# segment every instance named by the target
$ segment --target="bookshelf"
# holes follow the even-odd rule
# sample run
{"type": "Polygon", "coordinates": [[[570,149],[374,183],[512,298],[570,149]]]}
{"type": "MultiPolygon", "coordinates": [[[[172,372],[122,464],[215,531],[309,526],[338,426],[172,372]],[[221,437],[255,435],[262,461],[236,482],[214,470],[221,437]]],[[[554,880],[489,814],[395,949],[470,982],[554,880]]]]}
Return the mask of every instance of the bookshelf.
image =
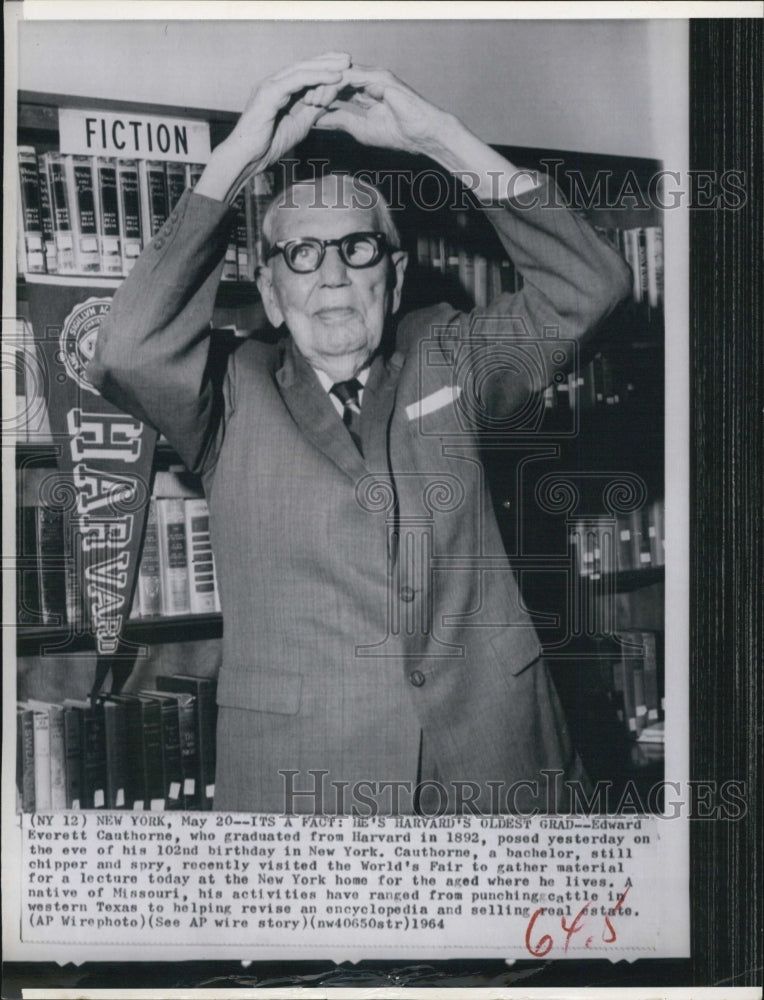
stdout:
{"type": "MultiPolygon", "coordinates": [[[[533,434],[500,436],[488,442],[483,457],[505,546],[518,574],[526,603],[536,620],[567,714],[578,721],[579,748],[593,777],[598,777],[596,759],[610,757],[624,730],[613,722],[613,706],[601,666],[615,655],[595,629],[572,630],[564,612],[573,584],[602,621],[602,593],[609,595],[610,632],[629,630],[663,633],[663,564],[604,571],[593,579],[579,578],[569,544],[570,529],[581,511],[551,512],[538,502],[538,487],[545,477],[562,476],[578,483],[580,505],[592,516],[602,515],[602,478],[621,472],[641,480],[645,505],[663,498],[663,316],[656,286],[645,285],[644,276],[634,298],[611,316],[580,357],[581,383],[555,387],[544,396],[542,417],[533,434]],[[571,402],[577,392],[582,405],[571,402]]],[[[402,311],[445,299],[464,309],[519,280],[501,261],[503,253],[489,222],[467,202],[452,210],[458,192],[451,178],[436,177],[431,162],[378,150],[360,149],[339,135],[318,132],[295,150],[293,176],[298,179],[313,161],[326,161],[331,169],[368,171],[370,162],[386,194],[385,180],[404,172],[421,180],[420,201],[446,190],[442,205],[423,211],[412,206],[410,188],[392,208],[410,259],[402,311]]],[[[660,212],[643,196],[660,164],[655,161],[499,145],[499,150],[521,166],[553,172],[564,196],[608,238],[616,230],[641,234],[661,228],[660,212]],[[592,204],[597,178],[605,176],[610,187],[602,196],[616,201],[627,179],[636,196],[619,207],[592,204]]],[[[32,146],[41,154],[58,149],[58,108],[95,109],[107,113],[170,115],[208,123],[212,148],[230,131],[236,116],[213,111],[120,103],[47,94],[21,93],[19,111],[19,146],[32,146]]],[[[54,698],[61,685],[46,686],[46,676],[81,656],[83,671],[91,673],[96,641],[88,630],[36,623],[20,624],[17,630],[21,697],[54,698]]],[[[150,668],[139,676],[143,683],[162,673],[162,651],[175,644],[200,651],[201,672],[210,675],[224,627],[221,613],[129,618],[122,633],[125,649],[149,649],[150,668]]],[[[219,284],[214,326],[256,331],[255,336],[272,341],[253,281],[230,280],[219,284]]],[[[80,286],[110,295],[123,278],[86,275],[25,274],[16,281],[21,314],[35,285],[65,289],[80,286]]],[[[55,471],[62,447],[39,437],[15,445],[16,466],[20,479],[31,469],[55,471]]],[[[181,461],[169,446],[160,441],[154,454],[151,478],[176,469],[181,461]]],[[[633,742],[621,745],[625,775],[633,770],[633,742]]],[[[34,568],[19,554],[18,571],[34,568]]],[[[638,284],[640,260],[632,261],[638,284]]],[[[196,673],[193,653],[188,672],[196,673]]]]}

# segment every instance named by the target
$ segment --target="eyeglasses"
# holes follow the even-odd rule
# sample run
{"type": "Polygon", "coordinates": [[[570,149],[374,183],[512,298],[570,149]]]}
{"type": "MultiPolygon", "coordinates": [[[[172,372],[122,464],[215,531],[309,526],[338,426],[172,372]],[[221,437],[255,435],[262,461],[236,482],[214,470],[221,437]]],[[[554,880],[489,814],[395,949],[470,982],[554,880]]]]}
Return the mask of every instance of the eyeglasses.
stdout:
{"type": "Polygon", "coordinates": [[[276,242],[266,256],[266,261],[281,252],[288,267],[295,273],[310,273],[316,271],[322,264],[327,247],[336,246],[345,265],[357,269],[371,267],[378,263],[388,249],[396,249],[390,246],[384,232],[355,232],[337,239],[324,240],[316,237],[307,237],[276,242]]]}

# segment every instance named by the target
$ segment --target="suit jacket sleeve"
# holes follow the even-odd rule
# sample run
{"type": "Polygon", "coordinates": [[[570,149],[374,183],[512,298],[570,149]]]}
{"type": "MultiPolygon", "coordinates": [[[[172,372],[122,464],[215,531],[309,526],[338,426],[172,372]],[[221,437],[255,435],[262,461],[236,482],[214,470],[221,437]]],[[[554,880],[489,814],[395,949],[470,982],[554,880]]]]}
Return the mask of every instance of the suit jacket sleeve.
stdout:
{"type": "Polygon", "coordinates": [[[404,319],[399,328],[399,348],[409,351],[423,330],[430,339],[438,330],[465,401],[471,400],[493,416],[511,415],[527,401],[529,393],[541,391],[551,382],[553,372],[575,368],[578,345],[600,325],[631,289],[630,267],[583,218],[566,208],[559,192],[552,181],[544,181],[538,188],[485,210],[511,260],[524,279],[520,292],[502,294],[487,306],[463,314],[443,305],[416,314],[414,323],[404,319]]]}
{"type": "Polygon", "coordinates": [[[147,246],[129,276],[115,294],[109,314],[103,319],[88,376],[106,399],[162,431],[192,470],[205,472],[214,462],[227,411],[233,408],[232,382],[227,359],[211,348],[211,320],[232,218],[228,205],[186,191],[159,235],[147,246]]]}

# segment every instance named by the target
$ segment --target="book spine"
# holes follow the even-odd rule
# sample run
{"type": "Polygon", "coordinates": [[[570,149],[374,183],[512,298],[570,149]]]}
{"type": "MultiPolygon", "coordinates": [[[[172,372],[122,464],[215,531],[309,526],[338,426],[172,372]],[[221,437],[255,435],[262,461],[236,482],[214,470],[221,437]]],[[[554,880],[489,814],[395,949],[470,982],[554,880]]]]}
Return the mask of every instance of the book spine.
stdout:
{"type": "Polygon", "coordinates": [[[83,709],[82,723],[83,727],[82,754],[83,798],[83,808],[93,809],[104,808],[106,804],[106,747],[103,708],[97,704],[83,709]]]}
{"type": "Polygon", "coordinates": [[[138,165],[142,227],[145,241],[151,240],[165,224],[169,215],[168,199],[164,163],[160,161],[148,160],[139,160],[138,165]]]}
{"type": "Polygon", "coordinates": [[[140,197],[137,164],[136,160],[117,160],[118,201],[120,236],[122,255],[122,269],[124,274],[128,274],[143,248],[143,236],[141,224],[140,197]]]}
{"type": "Polygon", "coordinates": [[[196,724],[196,697],[181,692],[177,697],[179,721],[184,808],[189,809],[199,809],[201,805],[201,786],[198,781],[199,767],[196,724]]]}
{"type": "Polygon", "coordinates": [[[161,572],[161,602],[162,614],[169,615],[189,613],[191,609],[186,543],[185,512],[183,498],[164,497],[156,500],[159,543],[159,557],[161,572]]]}
{"type": "Polygon", "coordinates": [[[61,705],[50,705],[48,709],[50,724],[50,763],[51,785],[51,809],[56,810],[62,810],[66,808],[66,768],[64,722],[64,711],[61,705]]]}
{"type": "Polygon", "coordinates": [[[216,684],[213,679],[185,675],[157,676],[156,682],[158,690],[184,692],[195,695],[196,701],[196,713],[195,717],[198,759],[198,779],[200,787],[200,801],[202,809],[211,809],[214,801],[217,710],[215,698],[216,684]]]}
{"type": "MultiPolygon", "coordinates": [[[[163,792],[166,810],[181,810],[184,804],[183,789],[183,778],[181,754],[179,707],[175,699],[158,696],[156,698],[160,705],[162,756],[163,792]]],[[[148,696],[152,692],[145,692],[148,696]]]]}
{"type": "Polygon", "coordinates": [[[53,225],[52,209],[48,174],[42,163],[38,161],[38,176],[42,227],[45,250],[45,268],[47,272],[52,274],[57,272],[56,246],[53,225]]]}
{"type": "Polygon", "coordinates": [[[656,642],[656,634],[649,632],[642,632],[641,637],[643,645],[644,698],[647,712],[646,719],[648,725],[659,721],[662,716],[658,678],[656,642]]]}
{"type": "Polygon", "coordinates": [[[66,808],[71,809],[80,809],[82,805],[82,732],[80,714],[76,709],[64,706],[65,769],[66,779],[66,808]]]}
{"type": "Polygon", "coordinates": [[[75,272],[74,244],[69,196],[64,157],[61,153],[51,152],[44,154],[43,158],[47,172],[51,201],[57,268],[57,272],[63,274],[71,274],[75,272]]]}
{"type": "Polygon", "coordinates": [[[37,551],[37,507],[21,504],[16,510],[17,526],[17,551],[18,555],[17,572],[17,624],[42,624],[40,604],[39,577],[39,559],[37,551]]]}
{"type": "Polygon", "coordinates": [[[250,264],[249,240],[247,228],[246,193],[243,188],[234,200],[233,205],[236,215],[234,230],[236,245],[237,280],[246,281],[251,279],[250,264]]]}
{"type": "Polygon", "coordinates": [[[154,692],[158,698],[173,702],[177,710],[181,776],[181,796],[182,808],[189,810],[197,810],[201,807],[196,727],[196,696],[183,692],[171,692],[154,692]]]}
{"type": "Polygon", "coordinates": [[[63,512],[41,506],[36,508],[37,526],[38,583],[40,596],[41,612],[44,624],[60,626],[66,624],[66,596],[64,554],[63,512]]]}
{"type": "Polygon", "coordinates": [[[65,155],[64,161],[69,193],[71,219],[73,235],[75,268],[77,272],[85,274],[100,273],[101,261],[98,234],[99,230],[96,201],[96,186],[93,159],[87,156],[73,155],[65,155]]]}
{"type": "Polygon", "coordinates": [[[186,185],[186,165],[181,163],[171,162],[165,163],[166,175],[166,182],[169,212],[175,208],[184,192],[186,185]]]}
{"type": "Polygon", "coordinates": [[[153,811],[162,811],[165,807],[165,785],[163,769],[163,758],[161,705],[157,699],[140,697],[142,718],[142,746],[146,807],[153,811]]]}
{"type": "Polygon", "coordinates": [[[128,761],[127,756],[128,741],[127,736],[127,719],[124,704],[105,699],[102,703],[104,726],[104,735],[106,766],[106,808],[111,809],[123,809],[126,805],[126,793],[128,761]]]}
{"type": "Polygon", "coordinates": [[[147,515],[147,520],[144,539],[139,567],[137,596],[139,604],[139,612],[142,617],[153,617],[161,614],[161,575],[159,557],[159,544],[155,498],[151,498],[147,515]]]}
{"type": "Polygon", "coordinates": [[[23,812],[32,813],[36,808],[35,762],[34,749],[35,733],[34,711],[22,707],[21,714],[21,803],[23,812]]]}
{"type": "Polygon", "coordinates": [[[632,295],[635,302],[642,302],[642,283],[640,263],[639,240],[639,231],[635,228],[625,230],[624,234],[626,250],[626,259],[630,266],[632,273],[632,295]]]}
{"type": "Polygon", "coordinates": [[[97,157],[96,161],[98,217],[101,272],[107,275],[121,275],[123,270],[118,203],[117,169],[115,159],[107,157],[97,157]]]}
{"type": "Polygon", "coordinates": [[[476,253],[474,257],[474,284],[475,292],[474,299],[476,308],[486,308],[489,302],[488,289],[488,262],[486,257],[482,254],[476,253]]]}
{"type": "Polygon", "coordinates": [[[191,163],[186,165],[186,187],[193,189],[200,178],[204,170],[204,165],[191,163]]]}
{"type": "Polygon", "coordinates": [[[39,173],[36,153],[33,147],[26,146],[18,148],[18,164],[20,188],[20,214],[23,238],[24,271],[31,273],[44,273],[46,269],[45,258],[45,250],[40,199],[39,173]]]}
{"type": "Polygon", "coordinates": [[[51,786],[50,718],[47,711],[33,709],[34,719],[34,769],[35,791],[35,812],[49,811],[52,807],[51,786]]]}
{"type": "Polygon", "coordinates": [[[628,521],[624,518],[619,518],[617,525],[617,567],[619,571],[626,571],[632,569],[632,550],[631,533],[628,521]]]}
{"type": "Polygon", "coordinates": [[[209,512],[206,500],[202,498],[197,500],[189,499],[185,501],[187,555],[190,580],[190,609],[192,613],[210,613],[216,611],[216,593],[217,589],[214,562],[210,536],[209,512]]]}
{"type": "Polygon", "coordinates": [[[458,256],[458,265],[459,285],[473,302],[475,298],[475,276],[474,261],[472,257],[466,249],[460,248],[458,256]]]}

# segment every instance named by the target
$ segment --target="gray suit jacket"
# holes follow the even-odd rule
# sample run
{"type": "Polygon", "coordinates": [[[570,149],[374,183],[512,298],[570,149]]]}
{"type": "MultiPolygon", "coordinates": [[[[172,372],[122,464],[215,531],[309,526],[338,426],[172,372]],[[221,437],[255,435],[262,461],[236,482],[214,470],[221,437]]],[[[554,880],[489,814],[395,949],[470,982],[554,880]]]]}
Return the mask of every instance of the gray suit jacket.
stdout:
{"type": "MultiPolygon", "coordinates": [[[[104,396],[162,430],[190,467],[201,473],[208,497],[224,621],[223,662],[220,674],[216,808],[283,812],[285,788],[312,792],[289,801],[294,810],[337,812],[353,805],[331,782],[417,782],[417,775],[443,783],[452,810],[461,794],[487,811],[529,807],[528,787],[506,800],[509,785],[539,780],[543,768],[577,774],[564,720],[502,545],[477,450],[482,433],[527,428],[539,393],[554,371],[572,363],[573,347],[629,290],[628,268],[587,224],[561,207],[544,207],[546,187],[488,212],[525,282],[521,293],[502,296],[477,316],[443,305],[409,315],[399,324],[393,355],[373,361],[361,416],[362,459],[313,371],[288,339],[275,347],[248,339],[222,360],[210,348],[210,322],[231,219],[224,205],[188,192],[114,298],[111,312],[102,325],[90,375],[104,396]],[[489,781],[504,784],[491,800],[489,781]]],[[[366,784],[360,790],[388,812],[391,801],[366,784]]],[[[442,804],[438,785],[429,786],[432,813],[442,804]]]]}

